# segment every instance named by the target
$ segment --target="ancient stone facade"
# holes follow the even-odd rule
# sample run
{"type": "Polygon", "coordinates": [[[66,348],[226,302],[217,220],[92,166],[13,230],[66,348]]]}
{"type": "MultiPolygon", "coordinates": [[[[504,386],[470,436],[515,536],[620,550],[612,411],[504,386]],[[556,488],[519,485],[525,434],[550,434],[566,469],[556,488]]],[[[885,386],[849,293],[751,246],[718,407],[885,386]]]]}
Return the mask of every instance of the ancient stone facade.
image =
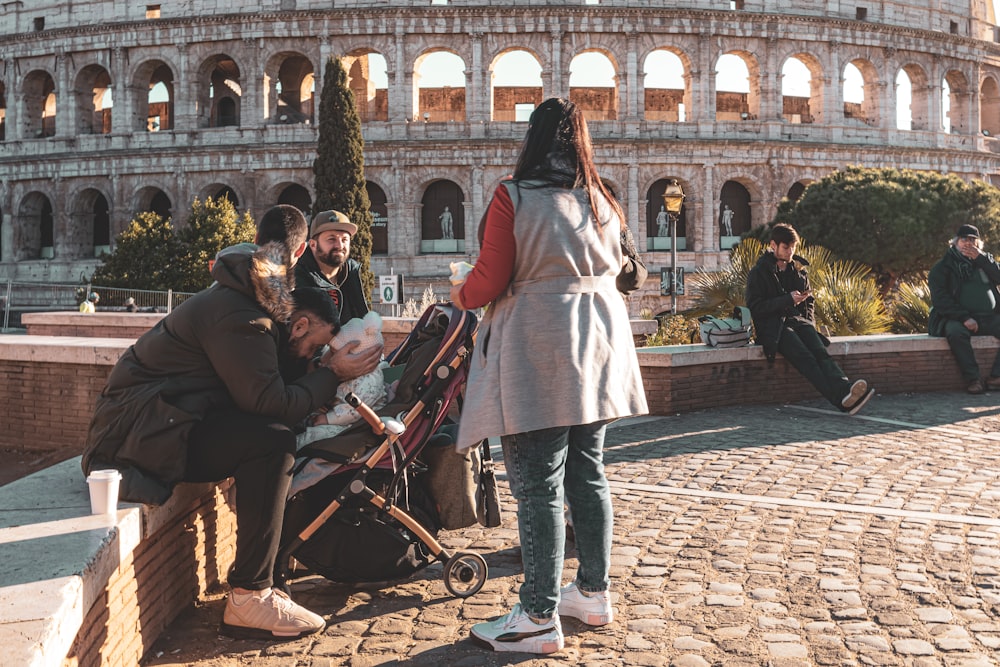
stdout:
{"type": "Polygon", "coordinates": [[[678,264],[688,270],[717,267],[740,232],[769,220],[782,197],[798,195],[806,184],[848,164],[934,170],[991,181],[1000,180],[1000,51],[989,0],[852,1],[700,0],[667,3],[648,0],[581,0],[577,2],[450,0],[384,2],[353,0],[197,0],[161,5],[110,0],[34,1],[0,4],[0,279],[77,282],[138,211],[153,210],[182,217],[194,197],[225,195],[256,216],[278,201],[309,207],[323,65],[330,57],[343,56],[363,120],[367,177],[376,220],[374,269],[422,279],[445,276],[449,262],[477,254],[476,226],[494,188],[513,166],[531,107],[546,96],[568,96],[587,110],[602,175],[620,199],[652,270],[670,264],[671,228],[660,213],[665,185],[676,178],[687,196],[676,231],[678,264]],[[462,86],[420,87],[420,62],[439,51],[460,57],[462,86]],[[606,85],[571,82],[574,59],[586,53],[599,53],[614,71],[606,85]],[[497,64],[512,51],[530,55],[538,70],[515,85],[493,85],[497,64]],[[727,53],[745,64],[749,91],[718,90],[717,64],[727,53]],[[650,86],[657,56],[678,61],[682,84],[650,86]],[[785,66],[794,60],[808,71],[806,93],[784,92],[785,66]],[[852,67],[862,78],[863,100],[847,99],[844,80],[852,67]],[[913,93],[904,103],[897,94],[902,76],[913,93]],[[896,120],[900,104],[909,104],[908,122],[896,120]],[[384,83],[374,73],[382,62],[384,83]]]}

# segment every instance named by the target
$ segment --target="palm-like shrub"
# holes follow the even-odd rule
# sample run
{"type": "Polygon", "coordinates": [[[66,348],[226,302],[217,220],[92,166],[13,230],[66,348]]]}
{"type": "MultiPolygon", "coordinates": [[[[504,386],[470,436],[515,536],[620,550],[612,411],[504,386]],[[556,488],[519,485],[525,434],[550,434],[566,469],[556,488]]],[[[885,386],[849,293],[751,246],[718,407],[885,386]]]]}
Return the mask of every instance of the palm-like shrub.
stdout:
{"type": "MultiPolygon", "coordinates": [[[[811,287],[816,300],[815,316],[817,328],[832,335],[859,335],[888,332],[890,323],[878,286],[865,265],[853,261],[836,259],[826,248],[801,244],[797,252],[807,260],[811,287]]],[[[745,305],[745,293],[748,274],[766,248],[759,239],[745,238],[730,252],[730,266],[719,272],[697,271],[689,280],[692,294],[696,297],[695,305],[684,314],[691,316],[707,314],[728,316],[736,305],[745,305]]]]}
{"type": "Polygon", "coordinates": [[[671,345],[682,345],[700,341],[699,334],[699,322],[695,319],[691,319],[679,314],[666,316],[661,318],[657,332],[647,336],[645,346],[649,347],[671,345]]]}
{"type": "Polygon", "coordinates": [[[893,297],[890,307],[892,318],[891,330],[895,333],[926,333],[928,329],[929,314],[931,306],[930,290],[925,276],[912,281],[905,281],[900,284],[893,297]]]}

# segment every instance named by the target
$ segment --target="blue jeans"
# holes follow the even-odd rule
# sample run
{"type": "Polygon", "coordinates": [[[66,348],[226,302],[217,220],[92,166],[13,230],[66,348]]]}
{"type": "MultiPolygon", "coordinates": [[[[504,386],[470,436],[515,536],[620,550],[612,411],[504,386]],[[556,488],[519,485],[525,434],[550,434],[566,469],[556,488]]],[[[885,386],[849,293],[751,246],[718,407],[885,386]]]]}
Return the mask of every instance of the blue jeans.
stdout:
{"type": "Polygon", "coordinates": [[[552,428],[501,437],[504,460],[512,493],[518,504],[518,521],[524,571],[524,583],[520,590],[520,602],[525,612],[536,618],[550,618],[557,612],[565,546],[564,502],[570,506],[579,560],[576,582],[579,588],[590,593],[608,590],[613,521],[609,486],[604,473],[603,452],[606,422],[594,424],[552,428]]]}

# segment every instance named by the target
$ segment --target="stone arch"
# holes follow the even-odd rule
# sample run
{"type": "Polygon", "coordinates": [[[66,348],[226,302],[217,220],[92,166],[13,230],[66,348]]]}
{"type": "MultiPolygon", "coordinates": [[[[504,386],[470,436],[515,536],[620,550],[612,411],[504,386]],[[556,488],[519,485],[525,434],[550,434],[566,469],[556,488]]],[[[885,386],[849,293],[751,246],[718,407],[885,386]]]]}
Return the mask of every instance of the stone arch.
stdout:
{"type": "Polygon", "coordinates": [[[506,122],[525,122],[533,109],[544,100],[544,86],[542,76],[543,67],[540,59],[536,53],[528,48],[512,46],[503,50],[494,57],[488,69],[490,88],[491,120],[506,122]],[[499,86],[497,82],[497,66],[513,66],[516,58],[518,69],[524,76],[513,83],[506,80],[506,73],[499,86]]]}
{"type": "Polygon", "coordinates": [[[15,260],[50,259],[54,258],[54,219],[52,202],[48,195],[39,191],[31,191],[22,198],[18,208],[14,245],[15,260]]]}
{"type": "Polygon", "coordinates": [[[83,68],[77,75],[73,91],[75,104],[76,130],[78,134],[107,134],[111,132],[113,102],[110,75],[102,65],[90,64],[83,68]]]}
{"type": "Polygon", "coordinates": [[[947,115],[950,132],[957,134],[969,134],[971,129],[971,106],[972,90],[969,78],[959,70],[953,69],[947,72],[944,77],[944,82],[947,86],[947,94],[944,102],[948,110],[946,114],[942,114],[943,118],[947,115]]]}
{"type": "Polygon", "coordinates": [[[137,189],[132,198],[132,205],[133,217],[143,212],[152,212],[165,219],[172,218],[173,214],[173,205],[171,197],[161,188],[154,186],[145,186],[137,189]]]}
{"type": "Polygon", "coordinates": [[[797,52],[787,56],[782,65],[782,89],[781,93],[782,103],[782,117],[786,122],[808,124],[824,122],[824,72],[822,64],[816,56],[806,52],[797,52]],[[790,83],[787,77],[792,76],[792,61],[799,63],[808,73],[808,96],[789,94],[800,91],[786,90],[786,84],[790,83]]]}
{"type": "Polygon", "coordinates": [[[681,122],[687,121],[692,110],[691,63],[686,53],[673,47],[662,46],[649,50],[642,59],[643,69],[643,107],[644,119],[652,121],[681,122]],[[676,81],[663,72],[663,68],[675,67],[679,66],[681,81],[681,88],[676,87],[676,81]]]}
{"type": "Polygon", "coordinates": [[[439,179],[431,182],[425,187],[421,201],[421,240],[420,247],[422,253],[463,253],[465,248],[464,192],[458,184],[448,179],[439,179]],[[449,215],[451,239],[447,233],[449,215]]]}
{"type": "Polygon", "coordinates": [[[792,202],[796,202],[801,197],[805,190],[813,182],[813,179],[806,178],[804,179],[799,179],[790,186],[784,198],[792,202]]]}
{"type": "Polygon", "coordinates": [[[996,137],[1000,135],[1000,85],[995,77],[990,74],[983,78],[980,88],[980,130],[984,135],[996,137]]]}
{"type": "Polygon", "coordinates": [[[135,111],[133,119],[133,131],[160,132],[174,129],[175,71],[167,62],[159,59],[153,59],[141,63],[135,70],[132,80],[132,88],[138,92],[138,97],[135,102],[135,111]],[[145,95],[141,91],[147,91],[145,95]]]}
{"type": "Polygon", "coordinates": [[[294,206],[300,210],[308,219],[312,206],[312,197],[310,191],[304,186],[297,183],[292,183],[287,182],[279,184],[276,188],[276,193],[275,204],[284,204],[294,206]]]}
{"type": "MultiPolygon", "coordinates": [[[[910,129],[916,131],[925,131],[930,130],[930,122],[932,105],[930,80],[924,68],[915,63],[909,63],[902,66],[899,72],[904,72],[909,79],[910,85],[910,129]]],[[[897,110],[905,99],[900,99],[900,92],[897,88],[897,110]]]]}
{"type": "Polygon", "coordinates": [[[111,252],[112,235],[111,230],[111,213],[109,199],[101,190],[93,187],[87,187],[78,192],[73,199],[67,238],[62,245],[66,250],[70,257],[99,257],[102,252],[111,252]]]}
{"type": "Polygon", "coordinates": [[[360,121],[389,121],[388,94],[388,61],[383,54],[373,49],[364,48],[353,50],[341,59],[347,74],[349,88],[353,93],[360,121]]]}
{"type": "Polygon", "coordinates": [[[748,51],[732,50],[720,55],[715,64],[716,87],[715,112],[716,121],[739,121],[756,120],[760,113],[760,69],[756,57],[748,51]],[[723,61],[728,57],[738,58],[746,69],[747,93],[740,90],[728,91],[720,90],[719,83],[721,71],[720,66],[727,66],[733,60],[723,61]]]}
{"type": "Polygon", "coordinates": [[[730,179],[725,182],[720,189],[718,213],[717,217],[720,240],[720,249],[726,250],[736,245],[739,241],[740,235],[750,230],[752,223],[752,211],[751,207],[752,197],[750,189],[741,179],[730,179]],[[728,217],[729,225],[725,225],[728,217]]]}
{"type": "Polygon", "coordinates": [[[588,122],[619,119],[619,104],[619,69],[618,64],[612,53],[600,48],[587,48],[576,53],[570,61],[569,99],[581,108],[588,122]],[[575,67],[593,57],[600,56],[604,60],[596,59],[593,65],[588,65],[588,72],[592,77],[605,61],[610,67],[610,78],[606,80],[611,86],[597,85],[574,85],[576,77],[575,67]]]}
{"type": "MultiPolygon", "coordinates": [[[[657,178],[646,190],[645,232],[647,239],[646,250],[651,251],[666,251],[671,249],[672,233],[670,217],[667,213],[663,197],[666,187],[672,180],[676,180],[687,195],[689,184],[675,175],[669,175],[665,177],[657,178]]],[[[687,220],[688,208],[685,201],[677,218],[677,250],[687,250],[687,220]]]]}
{"type": "Polygon", "coordinates": [[[860,102],[848,101],[845,89],[844,114],[845,119],[854,119],[863,123],[874,126],[879,123],[879,109],[877,89],[878,77],[878,71],[869,59],[858,57],[848,62],[844,67],[844,71],[842,75],[842,88],[849,77],[848,68],[852,66],[861,74],[861,92],[863,96],[860,102]]]}
{"type": "Polygon", "coordinates": [[[312,124],[314,120],[315,80],[315,69],[311,60],[301,53],[294,51],[282,51],[270,57],[265,67],[264,78],[265,104],[270,122],[280,124],[312,124]]]}
{"type": "Polygon", "coordinates": [[[467,102],[465,80],[466,62],[456,51],[442,47],[434,47],[423,51],[413,62],[413,107],[416,121],[435,122],[453,121],[462,122],[466,120],[467,102]],[[428,63],[428,59],[445,61],[444,65],[437,66],[443,71],[446,67],[453,83],[460,84],[429,87],[421,85],[421,79],[428,80],[422,69],[428,63]]]}
{"type": "Polygon", "coordinates": [[[234,188],[227,184],[219,182],[214,182],[201,188],[199,192],[199,198],[203,201],[208,198],[215,200],[219,200],[223,198],[228,198],[235,208],[239,209],[242,199],[234,188]]]}
{"type": "Polygon", "coordinates": [[[25,77],[22,86],[22,92],[24,96],[24,103],[26,138],[41,138],[54,136],[56,129],[56,111],[57,99],[54,78],[48,71],[41,69],[31,70],[25,77]]]}
{"type": "Polygon", "coordinates": [[[211,56],[202,62],[198,70],[197,91],[197,101],[199,112],[199,127],[216,127],[239,126],[240,122],[242,94],[241,71],[237,62],[227,54],[220,53],[211,56]]]}
{"type": "Polygon", "coordinates": [[[373,255],[389,255],[389,243],[388,226],[389,222],[388,209],[388,198],[383,188],[369,179],[366,183],[366,190],[368,195],[372,217],[372,226],[371,230],[373,255]]]}

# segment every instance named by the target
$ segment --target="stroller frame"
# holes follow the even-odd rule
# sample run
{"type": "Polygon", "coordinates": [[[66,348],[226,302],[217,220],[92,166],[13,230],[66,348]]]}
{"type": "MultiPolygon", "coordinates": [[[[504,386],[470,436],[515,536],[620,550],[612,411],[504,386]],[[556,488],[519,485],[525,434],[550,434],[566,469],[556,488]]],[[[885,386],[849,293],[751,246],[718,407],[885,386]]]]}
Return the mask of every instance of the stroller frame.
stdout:
{"type": "MultiPolygon", "coordinates": [[[[318,516],[279,551],[273,584],[287,591],[291,572],[290,563],[295,551],[307,541],[351,498],[357,497],[383,511],[401,524],[423,543],[435,560],[444,563],[443,579],[446,590],[455,597],[466,598],[476,594],[483,586],[488,576],[488,569],[485,559],[475,551],[449,551],[418,521],[405,510],[395,505],[388,499],[410,462],[420,453],[432,434],[441,409],[440,396],[454,375],[467,360],[471,350],[462,345],[449,363],[442,363],[443,353],[468,326],[475,327],[475,317],[469,313],[460,310],[460,321],[449,325],[448,332],[452,338],[441,345],[428,369],[434,377],[400,421],[390,417],[381,417],[353,394],[347,394],[345,399],[366,421],[375,435],[384,436],[378,445],[364,454],[364,460],[352,478],[318,516]],[[366,479],[373,469],[389,455],[407,427],[426,411],[431,414],[430,425],[419,444],[408,453],[393,478],[388,492],[383,496],[369,487],[366,479]]],[[[429,307],[408,337],[390,356],[390,362],[399,358],[416,339],[415,334],[439,305],[429,307]]],[[[476,333],[474,328],[470,339],[475,340],[476,333]]]]}

